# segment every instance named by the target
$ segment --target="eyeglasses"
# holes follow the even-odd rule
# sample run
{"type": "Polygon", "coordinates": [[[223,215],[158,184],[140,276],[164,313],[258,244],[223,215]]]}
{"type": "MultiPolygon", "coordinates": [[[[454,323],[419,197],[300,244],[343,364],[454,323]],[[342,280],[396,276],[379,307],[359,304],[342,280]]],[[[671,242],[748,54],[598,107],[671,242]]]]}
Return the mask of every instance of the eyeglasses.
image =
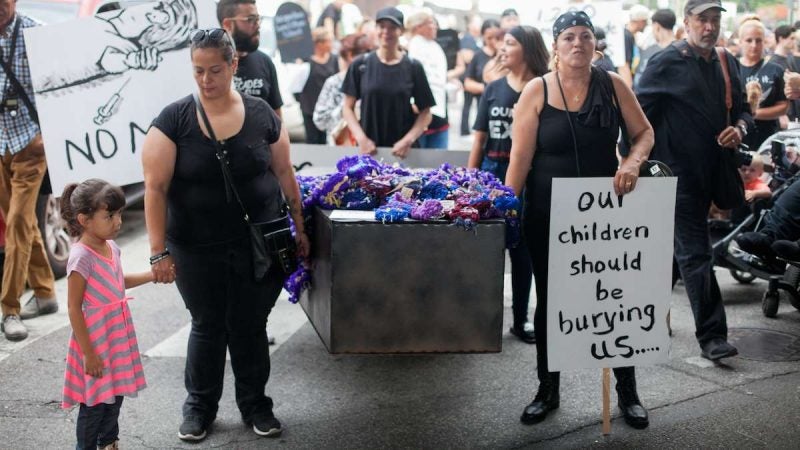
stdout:
{"type": "Polygon", "coordinates": [[[212,28],[214,29],[198,30],[192,35],[191,42],[194,44],[198,44],[207,41],[214,43],[217,43],[223,40],[224,36],[228,33],[224,29],[218,28],[212,28]]]}
{"type": "Polygon", "coordinates": [[[251,16],[243,17],[234,17],[231,19],[238,21],[243,21],[247,23],[248,25],[253,26],[259,24],[260,24],[261,20],[262,20],[261,16],[255,15],[249,15],[251,16]]]}

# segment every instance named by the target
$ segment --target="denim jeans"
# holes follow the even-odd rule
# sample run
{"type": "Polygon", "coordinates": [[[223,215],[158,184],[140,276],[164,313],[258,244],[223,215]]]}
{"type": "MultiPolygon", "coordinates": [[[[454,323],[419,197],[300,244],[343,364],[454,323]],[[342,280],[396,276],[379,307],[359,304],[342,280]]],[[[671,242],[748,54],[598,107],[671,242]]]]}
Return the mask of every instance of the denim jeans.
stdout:
{"type": "Polygon", "coordinates": [[[701,346],[715,338],[727,339],[727,322],[721,294],[713,269],[712,253],[707,218],[711,200],[701,193],[681,189],[679,184],[676,202],[674,246],[675,258],[692,308],[696,329],[696,338],[701,346]]]}
{"type": "Polygon", "coordinates": [[[176,285],[191,315],[191,332],[189,337],[185,373],[185,386],[188,394],[183,406],[183,415],[199,417],[208,425],[215,419],[222,392],[227,349],[230,354],[235,381],[236,402],[244,420],[248,422],[256,415],[272,415],[272,399],[264,394],[270,371],[270,364],[266,331],[267,318],[279,295],[285,278],[278,265],[273,264],[261,281],[254,281],[249,240],[243,239],[232,243],[200,247],[185,247],[173,242],[167,244],[174,258],[177,274],[176,285]]]}
{"type": "Polygon", "coordinates": [[[449,130],[447,129],[431,134],[420,136],[417,141],[419,148],[424,149],[432,149],[445,150],[448,148],[449,138],[449,130]]]}
{"type": "MultiPolygon", "coordinates": [[[[528,319],[529,300],[532,281],[532,266],[529,252],[524,242],[520,242],[515,248],[509,249],[509,256],[511,263],[513,326],[521,329],[524,324],[528,319]]],[[[481,165],[481,170],[491,172],[504,183],[506,173],[508,166],[508,162],[504,161],[497,161],[484,158],[481,165]]],[[[524,192],[521,199],[521,204],[524,204],[524,192]]]]}
{"type": "Polygon", "coordinates": [[[114,404],[108,404],[102,403],[92,406],[88,406],[85,404],[80,404],[78,416],[76,424],[77,450],[95,450],[99,447],[103,447],[112,443],[118,439],[119,430],[118,419],[124,396],[116,396],[116,400],[114,404]]]}

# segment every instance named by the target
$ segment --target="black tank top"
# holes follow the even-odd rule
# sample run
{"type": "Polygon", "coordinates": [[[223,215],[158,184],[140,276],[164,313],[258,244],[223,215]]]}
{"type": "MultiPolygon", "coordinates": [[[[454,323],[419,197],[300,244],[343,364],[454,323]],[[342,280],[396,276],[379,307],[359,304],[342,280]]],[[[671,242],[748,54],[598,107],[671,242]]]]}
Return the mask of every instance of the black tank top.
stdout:
{"type": "MultiPolygon", "coordinates": [[[[537,136],[537,146],[526,183],[526,202],[538,216],[543,215],[549,219],[550,212],[552,179],[563,177],[614,177],[618,164],[615,151],[619,133],[619,123],[617,109],[611,97],[604,100],[612,109],[610,126],[600,127],[582,125],[578,119],[579,112],[565,112],[550,105],[548,101],[548,85],[542,76],[544,87],[544,106],[540,115],[537,136]],[[577,144],[577,162],[569,120],[571,120],[577,144]]],[[[586,102],[600,94],[593,91],[601,88],[600,84],[611,81],[607,74],[593,70],[586,102]]],[[[556,89],[555,94],[561,94],[556,89]]]]}

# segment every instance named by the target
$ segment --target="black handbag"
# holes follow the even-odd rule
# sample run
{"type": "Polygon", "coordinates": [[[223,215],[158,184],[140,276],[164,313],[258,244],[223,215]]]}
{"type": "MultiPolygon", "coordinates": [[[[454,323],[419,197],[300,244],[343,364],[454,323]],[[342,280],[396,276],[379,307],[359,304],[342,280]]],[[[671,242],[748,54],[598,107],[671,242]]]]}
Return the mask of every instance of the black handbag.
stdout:
{"type": "MultiPolygon", "coordinates": [[[[711,191],[713,203],[719,208],[724,210],[738,207],[744,204],[745,200],[744,185],[738,169],[739,164],[734,150],[726,148],[721,148],[717,151],[718,157],[717,169],[712,180],[711,191]]],[[[718,54],[725,84],[725,100],[728,117],[727,123],[730,124],[730,111],[733,105],[732,101],[731,82],[727,60],[727,51],[723,48],[717,47],[716,50],[718,54]]]]}
{"type": "Polygon", "coordinates": [[[231,201],[231,197],[235,198],[242,210],[244,220],[248,228],[249,234],[255,279],[260,281],[269,269],[272,263],[277,263],[286,275],[293,273],[297,267],[297,251],[296,242],[291,231],[288,210],[284,201],[281,210],[282,216],[271,221],[258,223],[251,222],[250,218],[234,184],[228,161],[227,154],[217,139],[198,96],[194,94],[195,103],[209,135],[215,145],[217,158],[220,162],[228,200],[231,201]]]}

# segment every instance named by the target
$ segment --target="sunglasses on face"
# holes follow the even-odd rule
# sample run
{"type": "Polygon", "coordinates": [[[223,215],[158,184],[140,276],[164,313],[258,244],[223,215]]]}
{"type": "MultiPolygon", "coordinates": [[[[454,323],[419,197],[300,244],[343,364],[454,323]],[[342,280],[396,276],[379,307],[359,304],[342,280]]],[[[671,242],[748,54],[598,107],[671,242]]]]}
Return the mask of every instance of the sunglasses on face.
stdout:
{"type": "Polygon", "coordinates": [[[209,42],[216,43],[222,41],[226,34],[226,30],[219,28],[214,28],[212,29],[202,30],[197,30],[192,36],[191,40],[193,44],[197,44],[202,43],[207,41],[209,42]]]}

